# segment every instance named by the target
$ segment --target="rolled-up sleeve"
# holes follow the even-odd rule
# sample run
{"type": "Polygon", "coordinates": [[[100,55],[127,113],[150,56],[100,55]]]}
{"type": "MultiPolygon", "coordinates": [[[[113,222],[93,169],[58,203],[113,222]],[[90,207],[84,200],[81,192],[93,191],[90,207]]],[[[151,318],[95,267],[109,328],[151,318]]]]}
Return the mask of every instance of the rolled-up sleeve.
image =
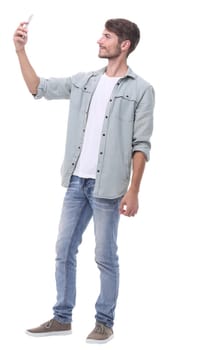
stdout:
{"type": "Polygon", "coordinates": [[[150,139],[152,134],[153,128],[153,115],[155,100],[155,95],[153,87],[149,86],[145,91],[142,96],[136,108],[135,115],[132,144],[132,149],[133,153],[137,151],[140,151],[144,153],[147,161],[149,160],[150,156],[150,152],[151,146],[150,139]]]}
{"type": "Polygon", "coordinates": [[[70,97],[72,82],[71,78],[49,78],[51,79],[40,78],[40,82],[38,86],[37,94],[33,96],[35,99],[39,99],[43,97],[49,100],[56,99],[69,99],[70,97]]]}

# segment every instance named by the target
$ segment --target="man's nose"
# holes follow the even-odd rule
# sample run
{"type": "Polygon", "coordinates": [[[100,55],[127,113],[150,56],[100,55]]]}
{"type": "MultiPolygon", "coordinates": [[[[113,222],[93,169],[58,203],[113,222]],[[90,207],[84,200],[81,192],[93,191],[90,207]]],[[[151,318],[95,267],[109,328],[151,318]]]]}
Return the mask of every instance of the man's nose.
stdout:
{"type": "Polygon", "coordinates": [[[101,44],[103,41],[103,37],[100,37],[97,41],[98,44],[101,44]]]}

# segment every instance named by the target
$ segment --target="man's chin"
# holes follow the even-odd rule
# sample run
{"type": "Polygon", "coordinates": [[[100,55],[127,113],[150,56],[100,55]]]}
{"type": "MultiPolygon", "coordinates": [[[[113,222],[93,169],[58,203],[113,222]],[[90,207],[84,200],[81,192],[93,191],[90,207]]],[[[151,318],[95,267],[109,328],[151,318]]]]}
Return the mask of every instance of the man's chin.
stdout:
{"type": "Polygon", "coordinates": [[[99,58],[105,58],[103,59],[109,58],[107,56],[100,53],[98,55],[99,58]]]}

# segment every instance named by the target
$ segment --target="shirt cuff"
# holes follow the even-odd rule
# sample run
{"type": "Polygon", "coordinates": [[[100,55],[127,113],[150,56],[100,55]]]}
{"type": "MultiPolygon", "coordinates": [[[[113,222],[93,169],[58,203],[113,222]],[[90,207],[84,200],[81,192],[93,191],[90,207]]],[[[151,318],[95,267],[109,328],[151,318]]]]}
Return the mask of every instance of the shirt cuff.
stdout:
{"type": "Polygon", "coordinates": [[[148,147],[144,147],[136,146],[134,147],[133,148],[132,152],[134,155],[134,152],[141,152],[145,155],[146,161],[149,161],[150,159],[150,149],[148,147]]]}
{"type": "Polygon", "coordinates": [[[39,99],[43,97],[46,91],[46,79],[44,78],[40,78],[40,82],[38,86],[37,93],[38,94],[33,94],[33,96],[35,99],[39,99]]]}

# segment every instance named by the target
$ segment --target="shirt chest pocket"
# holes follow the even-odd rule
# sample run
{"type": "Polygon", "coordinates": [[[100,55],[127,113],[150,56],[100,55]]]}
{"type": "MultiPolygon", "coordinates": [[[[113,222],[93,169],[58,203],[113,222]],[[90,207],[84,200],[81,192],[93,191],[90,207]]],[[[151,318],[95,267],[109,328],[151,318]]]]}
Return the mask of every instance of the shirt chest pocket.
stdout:
{"type": "Polygon", "coordinates": [[[125,122],[133,122],[135,117],[135,113],[137,104],[137,102],[134,96],[129,94],[125,94],[123,95],[116,95],[115,98],[115,109],[118,119],[125,122]]]}
{"type": "Polygon", "coordinates": [[[88,107],[90,100],[91,96],[91,92],[87,87],[86,85],[81,85],[77,83],[73,83],[72,87],[71,96],[71,106],[72,106],[77,109],[77,113],[80,109],[82,111],[86,111],[88,107]]]}

